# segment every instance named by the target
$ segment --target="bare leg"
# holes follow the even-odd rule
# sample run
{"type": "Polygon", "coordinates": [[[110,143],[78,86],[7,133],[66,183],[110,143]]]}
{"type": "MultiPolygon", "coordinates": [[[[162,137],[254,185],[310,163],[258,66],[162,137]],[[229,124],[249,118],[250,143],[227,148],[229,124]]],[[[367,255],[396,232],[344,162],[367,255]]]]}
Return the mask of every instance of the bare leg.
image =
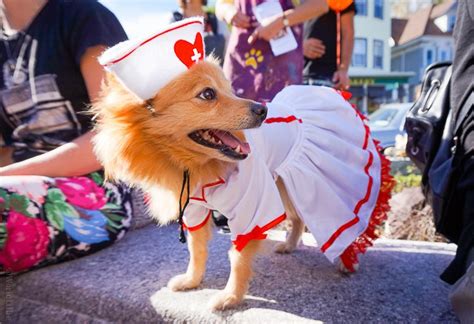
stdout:
{"type": "Polygon", "coordinates": [[[233,247],[229,252],[229,256],[231,264],[231,272],[227,283],[225,289],[214,296],[210,301],[210,305],[213,310],[225,310],[236,306],[241,303],[247,291],[252,274],[252,265],[254,257],[258,250],[260,243],[259,241],[253,240],[247,244],[247,245],[240,253],[233,247]]]}
{"type": "Polygon", "coordinates": [[[281,178],[278,179],[276,183],[279,190],[280,195],[284,205],[286,213],[288,218],[286,219],[291,223],[291,228],[284,243],[280,243],[275,246],[275,252],[280,253],[292,253],[299,243],[305,227],[304,223],[298,215],[288,195],[287,191],[281,178]]]}
{"type": "Polygon", "coordinates": [[[168,288],[174,291],[181,291],[195,288],[199,286],[204,276],[206,268],[206,263],[208,254],[207,245],[211,237],[211,222],[209,219],[205,225],[205,226],[195,231],[189,232],[188,239],[188,249],[190,253],[190,259],[186,273],[175,276],[168,283],[168,288]]]}

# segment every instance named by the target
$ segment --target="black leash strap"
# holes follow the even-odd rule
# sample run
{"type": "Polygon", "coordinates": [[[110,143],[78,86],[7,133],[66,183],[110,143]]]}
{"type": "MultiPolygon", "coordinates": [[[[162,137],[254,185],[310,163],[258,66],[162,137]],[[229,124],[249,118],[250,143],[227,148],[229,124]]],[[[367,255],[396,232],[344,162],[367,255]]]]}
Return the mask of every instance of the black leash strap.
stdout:
{"type": "Polygon", "coordinates": [[[189,202],[190,198],[190,179],[189,172],[190,171],[186,170],[183,173],[183,181],[180,195],[179,200],[179,215],[178,222],[180,226],[180,228],[179,241],[182,243],[186,243],[186,237],[184,231],[184,221],[183,223],[184,212],[189,202]],[[185,202],[183,207],[182,205],[182,200],[185,188],[186,186],[186,188],[187,193],[185,202]]]}

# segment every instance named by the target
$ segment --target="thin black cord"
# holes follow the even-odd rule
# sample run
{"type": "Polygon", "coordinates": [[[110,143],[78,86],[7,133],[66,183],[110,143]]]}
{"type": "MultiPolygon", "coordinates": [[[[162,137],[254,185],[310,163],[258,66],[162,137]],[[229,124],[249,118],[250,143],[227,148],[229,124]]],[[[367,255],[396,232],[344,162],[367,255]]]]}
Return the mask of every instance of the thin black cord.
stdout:
{"type": "Polygon", "coordinates": [[[183,223],[184,212],[189,203],[190,197],[190,179],[189,172],[190,171],[186,170],[183,173],[183,181],[180,195],[179,200],[179,215],[178,222],[180,226],[180,228],[179,241],[182,243],[186,243],[186,237],[184,231],[184,221],[183,223]],[[187,197],[186,195],[186,200],[184,204],[184,206],[182,206],[182,200],[184,192],[185,187],[186,185],[187,197]]]}

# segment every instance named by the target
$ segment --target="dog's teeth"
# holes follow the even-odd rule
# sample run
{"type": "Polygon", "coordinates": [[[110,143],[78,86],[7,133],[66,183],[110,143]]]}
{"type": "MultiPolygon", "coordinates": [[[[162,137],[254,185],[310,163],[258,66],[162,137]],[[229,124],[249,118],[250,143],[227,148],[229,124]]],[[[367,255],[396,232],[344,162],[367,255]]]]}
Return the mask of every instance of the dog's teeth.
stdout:
{"type": "Polygon", "coordinates": [[[219,139],[218,144],[223,144],[221,140],[220,141],[219,139]]]}
{"type": "Polygon", "coordinates": [[[240,153],[241,152],[241,148],[239,144],[234,150],[235,152],[240,153]]]}

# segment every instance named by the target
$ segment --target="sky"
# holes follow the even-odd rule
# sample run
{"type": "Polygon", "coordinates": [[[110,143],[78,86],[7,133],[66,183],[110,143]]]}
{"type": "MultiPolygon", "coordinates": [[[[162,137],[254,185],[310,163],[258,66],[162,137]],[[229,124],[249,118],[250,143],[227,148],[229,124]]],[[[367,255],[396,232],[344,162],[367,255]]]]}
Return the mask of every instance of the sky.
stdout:
{"type": "MultiPolygon", "coordinates": [[[[154,29],[169,23],[171,17],[171,13],[178,8],[176,0],[100,0],[100,2],[110,9],[118,18],[122,24],[130,39],[154,29]]],[[[209,3],[213,3],[216,1],[209,1],[209,3]]]]}

